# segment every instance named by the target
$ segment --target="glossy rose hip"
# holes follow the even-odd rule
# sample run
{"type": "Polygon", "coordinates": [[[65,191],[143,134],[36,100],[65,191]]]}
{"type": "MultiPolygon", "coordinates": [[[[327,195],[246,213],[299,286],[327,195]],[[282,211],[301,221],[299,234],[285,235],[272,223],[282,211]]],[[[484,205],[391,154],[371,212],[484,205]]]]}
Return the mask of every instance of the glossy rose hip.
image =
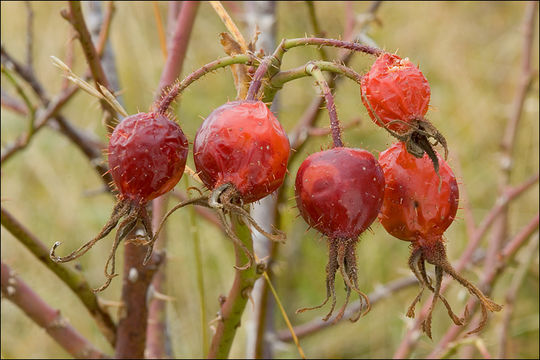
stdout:
{"type": "MultiPolygon", "coordinates": [[[[371,118],[377,125],[382,126],[375,116],[374,112],[385,125],[395,120],[400,120],[408,123],[415,119],[422,119],[427,112],[430,99],[430,86],[423,74],[416,66],[407,59],[401,59],[399,56],[383,52],[377,59],[368,73],[363,76],[361,86],[362,100],[371,118]]],[[[388,128],[399,133],[405,133],[412,128],[402,123],[396,122],[389,125],[388,128]]]]}
{"type": "Polygon", "coordinates": [[[194,145],[194,157],[195,165],[200,177],[206,186],[212,190],[224,184],[231,183],[239,193],[244,203],[249,203],[261,199],[274,191],[283,183],[290,150],[288,138],[280,123],[264,103],[260,101],[233,101],[225,104],[214,110],[205,120],[196,134],[194,145]]]}
{"type": "Polygon", "coordinates": [[[125,118],[115,129],[111,136],[109,143],[109,165],[113,179],[121,195],[139,202],[147,202],[167,192],[173,188],[183,175],[188,152],[188,142],[179,125],[172,121],[162,114],[152,113],[139,113],[125,118]]]}
{"type": "Polygon", "coordinates": [[[383,201],[384,185],[384,176],[381,168],[372,154],[364,150],[339,147],[310,155],[301,165],[298,171],[295,184],[296,200],[299,209],[306,222],[330,238],[336,239],[340,238],[347,239],[357,238],[376,218],[383,201]]]}
{"type": "Polygon", "coordinates": [[[437,241],[454,220],[457,211],[459,199],[459,190],[454,174],[446,162],[438,155],[440,164],[439,173],[441,177],[439,190],[439,179],[428,156],[417,158],[411,155],[406,151],[405,144],[398,142],[379,155],[379,162],[384,172],[386,187],[380,218],[381,223],[390,234],[400,239],[408,241],[437,241]]]}

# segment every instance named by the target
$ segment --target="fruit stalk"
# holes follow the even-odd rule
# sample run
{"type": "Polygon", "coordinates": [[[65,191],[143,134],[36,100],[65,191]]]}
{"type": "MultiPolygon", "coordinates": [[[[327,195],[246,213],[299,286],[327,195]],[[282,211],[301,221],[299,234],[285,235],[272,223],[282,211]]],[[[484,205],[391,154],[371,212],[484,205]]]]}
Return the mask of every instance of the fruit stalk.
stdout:
{"type": "Polygon", "coordinates": [[[273,98],[276,92],[282,88],[285,83],[300,78],[312,75],[306,70],[309,65],[314,65],[322,71],[331,72],[345,76],[356,82],[360,85],[361,83],[361,75],[352,69],[346,66],[336,62],[320,61],[311,61],[305,65],[288,70],[278,72],[270,79],[270,83],[264,89],[263,102],[270,102],[273,98]]]}
{"type": "Polygon", "coordinates": [[[220,58],[209,63],[200,68],[189,75],[181,81],[176,83],[169,88],[164,90],[162,96],[161,100],[156,103],[157,113],[166,113],[170,105],[182,91],[195,81],[199,79],[203,76],[216,70],[235,64],[244,64],[253,65],[255,57],[248,54],[239,54],[241,55],[236,55],[220,58]]]}
{"type": "Polygon", "coordinates": [[[339,121],[336,110],[334,99],[330,89],[322,72],[316,65],[312,64],[308,64],[305,71],[314,77],[324,96],[326,105],[329,115],[331,127],[332,136],[334,147],[343,147],[343,143],[341,137],[341,130],[339,121]]]}

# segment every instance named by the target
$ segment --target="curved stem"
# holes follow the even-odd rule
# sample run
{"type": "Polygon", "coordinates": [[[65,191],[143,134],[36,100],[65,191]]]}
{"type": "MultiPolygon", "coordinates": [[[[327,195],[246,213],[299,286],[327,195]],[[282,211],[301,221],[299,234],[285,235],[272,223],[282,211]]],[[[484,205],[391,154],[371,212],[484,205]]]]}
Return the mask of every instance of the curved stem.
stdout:
{"type": "Polygon", "coordinates": [[[241,55],[236,55],[220,58],[207,64],[195,71],[179,82],[177,82],[164,92],[161,98],[154,103],[158,113],[166,113],[170,105],[182,91],[198,79],[207,74],[216,70],[235,64],[246,64],[255,65],[254,63],[256,59],[254,56],[246,54],[239,54],[241,55]]]}
{"type": "Polygon", "coordinates": [[[317,84],[320,88],[325,98],[326,105],[329,115],[332,133],[333,142],[335,147],[343,147],[343,143],[341,137],[341,130],[333,96],[324,76],[321,70],[317,66],[313,64],[306,65],[306,72],[313,76],[316,80],[317,84]]]}
{"type": "Polygon", "coordinates": [[[274,53],[274,56],[280,61],[286,51],[294,47],[309,45],[324,46],[329,46],[334,47],[343,48],[376,56],[382,55],[383,51],[377,48],[353,42],[338,40],[334,39],[318,38],[313,37],[309,38],[302,38],[288,39],[284,40],[274,53]]]}
{"type": "Polygon", "coordinates": [[[261,63],[253,77],[247,93],[246,100],[255,100],[258,92],[262,84],[262,79],[267,72],[270,64],[272,60],[272,57],[266,57],[261,63]]]}
{"type": "Polygon", "coordinates": [[[308,66],[313,65],[317,67],[322,71],[326,71],[342,75],[354,81],[360,85],[362,76],[352,69],[344,65],[338,63],[326,61],[310,61],[310,62],[302,66],[288,70],[279,72],[272,77],[269,84],[265,89],[263,101],[267,102],[272,99],[275,93],[282,88],[285,83],[293,80],[312,75],[306,70],[308,66]]]}

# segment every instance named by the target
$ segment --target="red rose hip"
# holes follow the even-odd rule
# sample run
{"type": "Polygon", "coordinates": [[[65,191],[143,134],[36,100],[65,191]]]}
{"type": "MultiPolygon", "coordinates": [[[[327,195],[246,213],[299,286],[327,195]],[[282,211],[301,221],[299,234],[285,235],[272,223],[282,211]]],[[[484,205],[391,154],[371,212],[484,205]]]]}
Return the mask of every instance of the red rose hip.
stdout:
{"type": "Polygon", "coordinates": [[[106,263],[104,272],[107,279],[105,284],[93,291],[101,291],[108,287],[115,275],[115,254],[120,242],[124,238],[135,228],[136,224],[140,221],[146,232],[146,239],[140,243],[147,245],[147,254],[144,260],[145,264],[150,257],[155,239],[153,235],[151,220],[146,210],[146,204],[153,199],[164,194],[173,188],[182,177],[186,162],[188,151],[188,142],[180,127],[174,122],[168,119],[164,113],[149,112],[151,113],[140,113],[126,117],[121,123],[117,125],[110,137],[108,150],[109,154],[109,165],[113,180],[119,193],[110,218],[97,236],[67,256],[59,257],[55,255],[55,250],[61,243],[55,243],[50,254],[51,259],[56,262],[65,262],[73,260],[83,255],[97,242],[106,236],[118,225],[114,243],[106,263]]]}
{"type": "Polygon", "coordinates": [[[145,203],[171,190],[178,182],[183,175],[188,153],[188,142],[179,125],[168,119],[165,115],[157,113],[139,113],[126,118],[114,129],[109,142],[109,165],[113,179],[119,191],[122,196],[138,202],[145,203]]]}
{"type": "Polygon", "coordinates": [[[300,212],[308,224],[330,238],[341,238],[345,239],[356,238],[376,219],[383,201],[384,185],[384,177],[380,166],[372,154],[365,150],[342,147],[332,149],[315,153],[306,158],[298,170],[295,183],[296,201],[300,212]]]}
{"type": "Polygon", "coordinates": [[[464,321],[454,314],[445,298],[439,292],[444,271],[467,288],[470,293],[478,299],[482,308],[482,319],[478,327],[469,333],[477,333],[483,328],[487,320],[487,311],[498,311],[503,308],[489,299],[475,286],[459,275],[447,259],[443,233],[455,219],[459,198],[458,186],[453,172],[446,162],[437,154],[440,166],[438,175],[434,170],[429,157],[416,158],[408,153],[404,144],[399,142],[380,154],[379,161],[383,169],[386,183],[383,205],[379,217],[382,224],[388,233],[398,238],[412,243],[412,250],[408,265],[420,282],[421,291],[409,308],[407,316],[414,317],[414,308],[426,287],[435,294],[427,317],[422,324],[424,332],[431,338],[431,319],[433,308],[440,297],[455,324],[462,325],[464,321]],[[426,272],[425,261],[435,266],[435,281],[433,285],[426,272]]]}
{"type": "Polygon", "coordinates": [[[366,108],[371,119],[379,126],[383,127],[399,140],[405,142],[407,146],[407,151],[416,157],[421,158],[426,152],[430,157],[437,172],[438,169],[438,160],[428,139],[432,138],[443,146],[446,158],[447,147],[445,138],[438,131],[425,117],[428,110],[431,93],[429,83],[418,67],[407,59],[403,59],[396,55],[383,52],[377,59],[372,66],[369,72],[362,77],[361,86],[362,101],[366,108]]]}
{"type": "MultiPolygon", "coordinates": [[[[382,204],[385,184],[382,169],[372,154],[364,150],[342,147],[336,147],[331,149],[312,154],[302,163],[297,173],[295,185],[296,201],[300,212],[308,224],[328,237],[329,259],[326,271],[327,298],[320,306],[297,310],[301,312],[322,307],[332,297],[331,311],[324,317],[325,322],[331,316],[336,303],[335,290],[335,274],[339,268],[346,285],[347,299],[335,319],[336,322],[343,316],[351,290],[355,290],[365,302],[365,315],[370,309],[368,297],[358,289],[358,283],[355,248],[360,234],[368,228],[377,217],[382,204]]],[[[361,314],[351,320],[356,321],[361,314]]]]}
{"type": "Polygon", "coordinates": [[[280,123],[268,108],[262,101],[233,101],[225,104],[214,110],[204,121],[197,133],[194,142],[194,157],[195,165],[201,179],[208,188],[213,190],[225,184],[233,185],[243,203],[250,203],[261,199],[276,190],[283,183],[290,151],[290,146],[287,136],[280,123]]]}

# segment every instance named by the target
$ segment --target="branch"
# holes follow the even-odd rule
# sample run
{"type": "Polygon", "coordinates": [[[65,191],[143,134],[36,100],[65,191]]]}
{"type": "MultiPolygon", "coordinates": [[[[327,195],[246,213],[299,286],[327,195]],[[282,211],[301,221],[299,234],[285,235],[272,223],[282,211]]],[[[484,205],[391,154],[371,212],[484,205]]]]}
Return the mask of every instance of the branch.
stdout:
{"type": "Polygon", "coordinates": [[[144,358],[145,354],[146,337],[148,314],[148,291],[154,275],[162,261],[164,255],[155,251],[146,266],[142,265],[144,259],[146,254],[146,248],[129,241],[133,237],[133,233],[128,235],[128,239],[125,244],[124,257],[124,264],[123,271],[125,275],[123,280],[122,291],[122,301],[123,305],[119,318],[115,351],[115,358],[144,358]]]}
{"type": "Polygon", "coordinates": [[[116,327],[109,314],[100,308],[97,296],[93,292],[83,275],[64,264],[60,264],[50,260],[48,247],[27,229],[5,209],[1,207],[1,224],[7,230],[17,239],[35,256],[74,292],[95,320],[99,328],[111,345],[114,346],[115,340],[116,327]]]}
{"type": "MultiPolygon", "coordinates": [[[[313,1],[305,1],[305,3],[308,9],[309,18],[310,24],[316,37],[324,37],[324,33],[321,31],[318,20],[316,16],[315,6],[313,1]]],[[[325,61],[329,60],[328,59],[328,55],[325,48],[319,46],[318,51],[321,59],[325,61]]]]}
{"type": "MultiPolygon", "coordinates": [[[[255,282],[262,272],[257,271],[258,266],[252,266],[245,270],[235,270],[235,276],[233,284],[226,299],[221,305],[218,317],[216,330],[212,340],[208,358],[212,359],[219,358],[224,359],[228,357],[237,329],[240,325],[241,317],[255,282]]],[[[234,214],[230,214],[238,237],[246,247],[249,252],[253,253],[253,246],[250,232],[247,226],[241,223],[234,214]]],[[[243,266],[248,260],[243,250],[234,245],[235,250],[236,266],[239,267],[243,266]]]]}
{"type": "Polygon", "coordinates": [[[9,266],[2,262],[1,265],[1,289],[3,296],[11,301],[39,326],[45,330],[60,346],[75,358],[109,358],[91,344],[60,315],[60,311],[52,308],[46,303],[24,282],[17,276],[9,266]]]}
{"type": "Polygon", "coordinates": [[[506,298],[505,311],[499,337],[499,349],[498,358],[508,358],[508,348],[509,342],[510,324],[515,307],[519,289],[521,288],[531,264],[538,252],[538,243],[539,239],[537,235],[529,244],[525,252],[525,257],[517,269],[510,283],[511,284],[506,294],[506,298]]]}
{"type": "MultiPolygon", "coordinates": [[[[539,225],[539,215],[537,214],[522,231],[517,234],[500,253],[498,257],[498,262],[495,266],[496,269],[481,281],[480,288],[492,287],[494,283],[513,258],[517,252],[537,230],[539,225]]],[[[439,358],[441,354],[447,352],[445,350],[454,339],[464,330],[464,326],[457,326],[453,325],[449,329],[434,348],[434,350],[427,356],[430,358],[439,358]]],[[[477,298],[471,297],[466,306],[466,307],[472,315],[476,308],[477,302],[477,298]]],[[[476,321],[470,321],[468,328],[473,329],[478,325],[476,321]]]]}
{"type": "MultiPolygon", "coordinates": [[[[91,72],[93,78],[96,84],[96,88],[100,93],[101,91],[98,84],[100,84],[111,91],[110,84],[103,70],[98,53],[95,48],[82,13],[81,4],[79,1],[70,1],[68,3],[70,10],[69,12],[63,10],[62,14],[71,24],[76,31],[77,31],[79,40],[91,72]]],[[[100,103],[103,110],[106,115],[105,122],[107,126],[107,130],[110,134],[117,122],[113,119],[116,117],[116,112],[109,103],[102,99],[99,99],[100,103]]]]}

